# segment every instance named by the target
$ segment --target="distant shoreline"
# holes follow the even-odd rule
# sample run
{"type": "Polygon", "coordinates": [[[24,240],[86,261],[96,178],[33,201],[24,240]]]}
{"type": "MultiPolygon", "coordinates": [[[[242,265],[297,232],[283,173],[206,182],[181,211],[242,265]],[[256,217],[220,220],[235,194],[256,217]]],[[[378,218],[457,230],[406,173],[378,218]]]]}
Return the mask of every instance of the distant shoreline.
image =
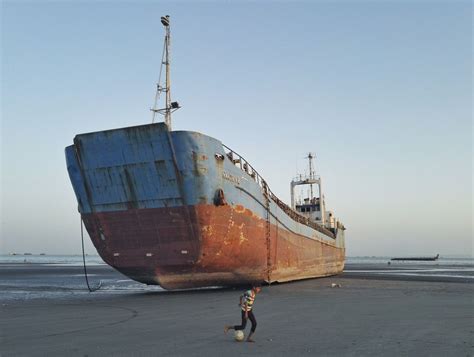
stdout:
{"type": "MultiPolygon", "coordinates": [[[[325,279],[336,279],[340,278],[357,279],[392,280],[409,281],[452,282],[474,283],[474,263],[462,264],[439,264],[430,261],[431,265],[424,262],[417,264],[402,262],[392,264],[363,262],[361,263],[346,263],[343,274],[327,277],[325,279]]],[[[72,276],[83,278],[83,262],[82,261],[56,263],[44,262],[0,262],[1,267],[0,276],[4,281],[14,279],[19,273],[23,276],[34,275],[36,280],[48,279],[60,273],[72,276]]],[[[100,275],[103,274],[119,274],[117,271],[105,263],[97,262],[87,262],[88,272],[100,275]]],[[[122,279],[132,280],[122,276],[122,279]]]]}
{"type": "MultiPolygon", "coordinates": [[[[82,257],[82,254],[71,254],[49,253],[14,253],[16,254],[8,253],[1,253],[0,258],[5,257],[26,257],[30,256],[57,257],[82,257]]],[[[402,255],[385,256],[367,255],[363,256],[359,255],[350,255],[346,256],[346,259],[390,259],[396,256],[404,256],[408,257],[422,255],[424,254],[400,254],[402,255]]],[[[449,255],[440,255],[440,259],[474,259],[474,255],[462,255],[453,254],[449,255]]],[[[99,254],[90,253],[86,253],[86,257],[95,257],[100,258],[99,254]]],[[[429,256],[429,253],[424,255],[429,256]]]]}

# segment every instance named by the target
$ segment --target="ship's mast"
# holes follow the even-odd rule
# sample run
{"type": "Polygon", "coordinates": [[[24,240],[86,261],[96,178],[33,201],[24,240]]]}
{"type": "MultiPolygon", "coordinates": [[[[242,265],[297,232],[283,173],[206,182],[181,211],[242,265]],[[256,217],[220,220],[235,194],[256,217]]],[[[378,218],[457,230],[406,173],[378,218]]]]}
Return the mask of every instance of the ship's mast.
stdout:
{"type": "MultiPolygon", "coordinates": [[[[308,159],[309,163],[309,176],[310,180],[314,180],[315,178],[313,167],[313,157],[314,159],[313,153],[310,152],[306,158],[308,159]]],[[[312,200],[314,196],[313,193],[313,183],[311,183],[310,186],[310,200],[312,200]]]]}
{"type": "Polygon", "coordinates": [[[170,27],[169,16],[161,17],[161,21],[166,30],[165,41],[165,54],[166,76],[166,82],[165,86],[166,88],[165,111],[165,122],[171,130],[171,102],[170,79],[170,39],[171,41],[170,34],[170,27]]]}
{"type": "Polygon", "coordinates": [[[151,111],[153,112],[152,121],[153,123],[155,120],[156,113],[162,114],[164,117],[164,122],[171,131],[171,113],[172,113],[181,107],[177,102],[171,102],[171,91],[170,68],[170,47],[171,43],[170,26],[170,19],[169,14],[165,16],[161,17],[161,22],[165,28],[166,33],[165,34],[164,46],[163,51],[160,69],[160,73],[157,85],[157,88],[154,105],[151,111]],[[156,107],[158,103],[161,92],[165,92],[165,108],[157,109],[156,107]],[[165,66],[165,85],[161,87],[161,79],[163,68],[163,63],[165,66]]]}

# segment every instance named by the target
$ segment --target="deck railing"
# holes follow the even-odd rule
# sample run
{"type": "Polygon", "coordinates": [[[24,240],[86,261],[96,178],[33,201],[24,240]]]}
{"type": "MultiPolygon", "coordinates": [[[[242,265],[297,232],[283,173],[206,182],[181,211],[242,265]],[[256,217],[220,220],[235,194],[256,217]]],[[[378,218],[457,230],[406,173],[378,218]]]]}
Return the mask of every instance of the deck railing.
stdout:
{"type": "Polygon", "coordinates": [[[266,182],[263,178],[253,167],[248,161],[239,154],[223,144],[225,149],[227,158],[236,166],[249,175],[260,187],[264,195],[268,195],[290,218],[297,222],[308,226],[334,239],[335,237],[334,233],[328,229],[313,221],[294,210],[277,197],[271,190],[266,182]]]}

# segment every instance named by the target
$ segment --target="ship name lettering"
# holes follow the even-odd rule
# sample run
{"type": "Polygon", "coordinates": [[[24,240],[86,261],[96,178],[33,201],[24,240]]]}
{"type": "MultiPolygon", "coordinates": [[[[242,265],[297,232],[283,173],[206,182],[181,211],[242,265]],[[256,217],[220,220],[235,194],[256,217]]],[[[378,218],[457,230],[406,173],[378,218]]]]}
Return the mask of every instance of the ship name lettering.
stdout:
{"type": "Polygon", "coordinates": [[[228,180],[234,183],[239,184],[240,184],[240,178],[239,178],[228,173],[224,171],[223,170],[223,175],[222,173],[223,178],[228,180]]]}

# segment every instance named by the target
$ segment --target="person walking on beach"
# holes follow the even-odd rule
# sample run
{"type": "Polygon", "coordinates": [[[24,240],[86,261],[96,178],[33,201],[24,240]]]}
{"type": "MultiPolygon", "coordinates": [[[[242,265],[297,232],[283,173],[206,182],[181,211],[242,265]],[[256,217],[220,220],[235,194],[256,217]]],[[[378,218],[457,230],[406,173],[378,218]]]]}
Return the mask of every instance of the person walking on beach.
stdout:
{"type": "Polygon", "coordinates": [[[246,326],[248,318],[251,322],[251,331],[246,340],[248,342],[254,342],[252,336],[255,332],[257,326],[257,322],[254,315],[252,310],[256,295],[261,291],[261,287],[257,286],[253,286],[250,290],[245,291],[243,295],[240,296],[240,301],[239,305],[241,308],[241,325],[234,325],[236,326],[228,325],[224,326],[224,332],[227,333],[229,329],[240,330],[244,330],[246,326]]]}

